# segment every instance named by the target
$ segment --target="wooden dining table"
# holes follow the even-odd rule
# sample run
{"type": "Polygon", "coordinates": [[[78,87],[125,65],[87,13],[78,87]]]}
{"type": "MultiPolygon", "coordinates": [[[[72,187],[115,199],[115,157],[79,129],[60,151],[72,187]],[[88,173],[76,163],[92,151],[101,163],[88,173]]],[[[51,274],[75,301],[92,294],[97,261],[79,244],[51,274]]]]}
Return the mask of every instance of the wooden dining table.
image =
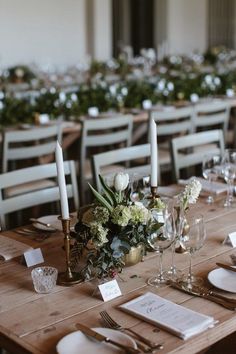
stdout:
{"type": "MultiPolygon", "coordinates": [[[[36,293],[33,287],[31,276],[32,267],[28,268],[17,259],[6,261],[0,264],[0,347],[4,348],[14,354],[56,354],[56,345],[65,336],[79,328],[79,323],[92,327],[105,327],[100,316],[100,311],[105,310],[122,325],[130,327],[147,338],[159,343],[163,343],[162,353],[173,353],[191,354],[200,352],[234,332],[236,328],[236,313],[206,299],[184,293],[167,285],[161,288],[157,288],[147,285],[147,279],[158,271],[158,255],[152,252],[148,252],[143,261],[133,266],[124,268],[121,274],[116,278],[120,287],[122,295],[112,300],[104,302],[96,290],[98,283],[96,279],[71,286],[62,286],[58,285],[48,294],[42,294],[36,293]],[[149,323],[121,311],[117,306],[149,291],[182,306],[206,315],[213,316],[217,322],[215,326],[187,340],[183,340],[163,329],[157,332],[157,327],[149,323]]],[[[193,257],[193,270],[195,274],[203,278],[207,286],[210,286],[207,279],[208,273],[217,267],[215,262],[231,263],[230,255],[235,252],[231,246],[222,243],[229,233],[236,231],[236,208],[224,208],[223,203],[225,194],[218,195],[214,204],[210,205],[206,204],[206,194],[202,193],[196,204],[191,205],[188,212],[189,216],[203,213],[206,225],[207,237],[204,245],[193,257]]],[[[17,239],[35,248],[41,248],[46,265],[54,266],[60,271],[65,271],[65,253],[63,249],[63,234],[59,231],[50,234],[50,236],[42,241],[35,240],[35,234],[24,236],[18,234],[13,230],[2,233],[12,239],[17,239]]],[[[176,267],[184,272],[188,272],[188,254],[175,254],[176,267]]],[[[162,196],[175,196],[184,187],[173,185],[166,187],[160,187],[159,192],[162,196]]],[[[170,267],[171,257],[170,249],[164,253],[164,268],[170,267]]],[[[236,294],[229,293],[215,289],[219,293],[236,299],[236,294]]]]}

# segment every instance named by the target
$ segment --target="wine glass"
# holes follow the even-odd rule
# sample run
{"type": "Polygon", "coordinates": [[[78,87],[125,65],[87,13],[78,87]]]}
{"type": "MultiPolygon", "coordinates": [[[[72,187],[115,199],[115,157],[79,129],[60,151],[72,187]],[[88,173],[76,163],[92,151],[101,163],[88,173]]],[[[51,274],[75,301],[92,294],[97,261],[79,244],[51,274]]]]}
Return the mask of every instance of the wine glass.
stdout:
{"type": "Polygon", "coordinates": [[[203,157],[202,169],[203,177],[207,180],[209,181],[210,187],[210,193],[207,198],[207,203],[210,204],[214,203],[213,188],[212,182],[216,180],[218,177],[220,169],[221,163],[221,156],[219,155],[212,154],[208,154],[203,157]]]}
{"type": "Polygon", "coordinates": [[[236,175],[236,150],[232,149],[226,149],[222,159],[222,173],[226,182],[228,187],[226,200],[224,204],[225,207],[232,207],[233,197],[233,188],[234,182],[236,175]]]}
{"type": "Polygon", "coordinates": [[[201,215],[194,216],[189,226],[189,230],[187,234],[182,238],[182,242],[185,247],[185,248],[189,255],[189,270],[187,276],[183,278],[182,282],[186,284],[188,288],[192,288],[193,285],[198,285],[202,283],[202,279],[193,275],[192,270],[192,255],[202,247],[206,238],[206,232],[204,219],[202,215],[200,214],[201,215]]]}
{"type": "Polygon", "coordinates": [[[159,226],[161,222],[163,222],[163,226],[152,233],[150,240],[150,245],[159,255],[159,273],[155,276],[148,279],[148,284],[152,286],[159,287],[165,284],[169,280],[165,276],[163,269],[163,254],[165,249],[169,248],[174,240],[175,236],[175,224],[173,214],[166,209],[164,209],[162,213],[158,212],[154,209],[152,212],[154,220],[154,224],[153,225],[155,230],[155,226],[159,226]]]}

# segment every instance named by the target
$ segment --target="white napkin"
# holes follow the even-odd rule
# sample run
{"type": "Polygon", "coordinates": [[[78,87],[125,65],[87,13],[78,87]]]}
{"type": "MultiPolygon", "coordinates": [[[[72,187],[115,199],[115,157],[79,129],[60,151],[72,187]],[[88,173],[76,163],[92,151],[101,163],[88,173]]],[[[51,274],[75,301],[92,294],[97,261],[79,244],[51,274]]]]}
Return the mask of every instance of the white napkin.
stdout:
{"type": "Polygon", "coordinates": [[[204,331],[209,328],[214,326],[215,322],[214,318],[191,310],[167,300],[151,292],[148,292],[143,295],[122,305],[119,306],[122,310],[141,318],[155,325],[155,324],[180,337],[185,340],[204,331]]]}
{"type": "Polygon", "coordinates": [[[181,179],[178,180],[178,184],[185,185],[189,183],[192,178],[194,178],[198,180],[202,185],[202,190],[207,192],[211,192],[217,194],[223,193],[227,191],[227,184],[222,183],[218,182],[212,182],[212,184],[207,180],[203,179],[205,178],[197,177],[192,177],[189,179],[185,179],[187,180],[181,179]]]}

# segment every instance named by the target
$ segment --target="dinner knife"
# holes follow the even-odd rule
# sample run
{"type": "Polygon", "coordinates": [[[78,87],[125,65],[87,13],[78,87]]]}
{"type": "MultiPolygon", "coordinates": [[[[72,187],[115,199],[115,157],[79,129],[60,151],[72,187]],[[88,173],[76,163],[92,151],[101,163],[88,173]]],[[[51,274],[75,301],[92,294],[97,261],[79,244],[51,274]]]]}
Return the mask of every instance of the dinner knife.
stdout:
{"type": "Polygon", "coordinates": [[[28,219],[32,222],[37,223],[44,226],[48,228],[54,228],[50,223],[46,223],[34,218],[33,218],[28,219]]]}
{"type": "Polygon", "coordinates": [[[210,294],[203,292],[192,290],[192,289],[177,282],[171,281],[169,281],[169,285],[173,287],[190,295],[192,295],[204,298],[211,301],[223,306],[224,307],[232,311],[235,311],[236,309],[236,304],[229,302],[226,300],[221,299],[210,294]]]}
{"type": "Polygon", "coordinates": [[[230,265],[225,264],[221,263],[217,263],[215,264],[221,268],[235,272],[236,272],[236,268],[230,265]]]}
{"type": "Polygon", "coordinates": [[[140,350],[136,349],[126,345],[120,343],[109,338],[84,325],[80,323],[77,323],[76,327],[83,333],[88,336],[91,337],[100,342],[104,342],[109,343],[122,349],[128,354],[136,354],[141,353],[140,350]]]}

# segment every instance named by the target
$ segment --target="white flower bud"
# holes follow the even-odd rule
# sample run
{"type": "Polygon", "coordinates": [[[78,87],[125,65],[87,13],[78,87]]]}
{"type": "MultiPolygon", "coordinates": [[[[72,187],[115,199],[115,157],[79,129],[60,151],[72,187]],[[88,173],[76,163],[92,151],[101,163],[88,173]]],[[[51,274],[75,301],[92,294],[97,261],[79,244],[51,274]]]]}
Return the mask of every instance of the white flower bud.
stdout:
{"type": "Polygon", "coordinates": [[[115,190],[119,192],[125,190],[127,187],[129,183],[129,175],[127,173],[119,172],[121,173],[117,173],[114,178],[114,184],[115,190]]]}

